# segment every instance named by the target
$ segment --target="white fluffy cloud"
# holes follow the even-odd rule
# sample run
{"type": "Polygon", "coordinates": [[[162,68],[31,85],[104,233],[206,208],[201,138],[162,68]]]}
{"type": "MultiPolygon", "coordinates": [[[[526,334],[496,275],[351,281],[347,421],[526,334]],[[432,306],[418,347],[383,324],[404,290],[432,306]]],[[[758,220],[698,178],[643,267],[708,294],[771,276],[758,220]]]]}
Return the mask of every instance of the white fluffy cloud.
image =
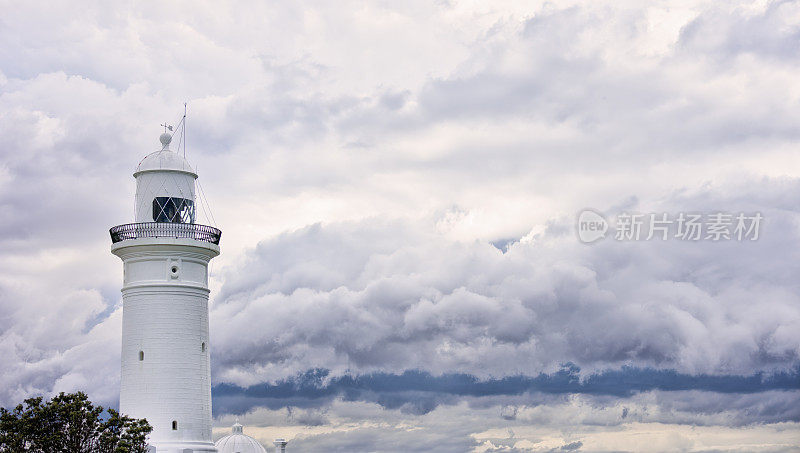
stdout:
{"type": "MultiPolygon", "coordinates": [[[[568,362],[593,370],[629,365],[672,369],[691,374],[748,374],[761,370],[793,370],[800,355],[800,313],[793,274],[785,272],[785,244],[797,242],[795,211],[784,211],[781,200],[761,200],[759,205],[766,219],[760,241],[706,242],[657,241],[624,243],[609,239],[591,247],[577,242],[572,219],[552,223],[530,241],[512,243],[505,252],[485,241],[457,242],[434,230],[435,221],[418,227],[374,219],[352,224],[314,225],[261,242],[245,261],[223,273],[225,281],[212,312],[219,380],[244,385],[281,378],[316,367],[352,372],[427,370],[434,373],[461,372],[484,377],[549,372],[568,362]]],[[[743,211],[754,207],[734,188],[724,188],[725,195],[710,191],[660,203],[661,209],[670,213],[703,205],[743,211]]],[[[766,195],[785,184],[755,183],[750,188],[766,195]]]]}

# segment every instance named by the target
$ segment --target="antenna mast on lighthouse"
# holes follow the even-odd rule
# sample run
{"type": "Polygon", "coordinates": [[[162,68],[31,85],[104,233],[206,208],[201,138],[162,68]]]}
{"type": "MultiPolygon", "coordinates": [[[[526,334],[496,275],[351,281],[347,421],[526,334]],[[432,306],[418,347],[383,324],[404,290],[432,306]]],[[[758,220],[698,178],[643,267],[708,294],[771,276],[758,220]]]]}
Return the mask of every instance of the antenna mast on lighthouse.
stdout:
{"type": "Polygon", "coordinates": [[[186,154],[186,129],[187,107],[187,103],[184,103],[184,114],[182,120],[183,127],[182,130],[183,156],[185,160],[186,154]]]}

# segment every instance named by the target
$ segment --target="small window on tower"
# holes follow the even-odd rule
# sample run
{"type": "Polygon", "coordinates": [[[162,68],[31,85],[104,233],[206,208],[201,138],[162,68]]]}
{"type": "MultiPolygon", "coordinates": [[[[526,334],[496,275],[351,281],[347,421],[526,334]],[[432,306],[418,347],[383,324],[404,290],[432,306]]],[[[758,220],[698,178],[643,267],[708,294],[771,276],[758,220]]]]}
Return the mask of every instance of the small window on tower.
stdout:
{"type": "Polygon", "coordinates": [[[177,430],[178,428],[178,422],[176,421],[172,421],[172,430],[177,430]]]}
{"type": "Polygon", "coordinates": [[[201,349],[203,353],[204,352],[206,351],[206,344],[204,341],[201,345],[201,349]]]}
{"type": "Polygon", "coordinates": [[[139,351],[139,361],[143,361],[144,359],[144,353],[143,351],[139,351]]]}

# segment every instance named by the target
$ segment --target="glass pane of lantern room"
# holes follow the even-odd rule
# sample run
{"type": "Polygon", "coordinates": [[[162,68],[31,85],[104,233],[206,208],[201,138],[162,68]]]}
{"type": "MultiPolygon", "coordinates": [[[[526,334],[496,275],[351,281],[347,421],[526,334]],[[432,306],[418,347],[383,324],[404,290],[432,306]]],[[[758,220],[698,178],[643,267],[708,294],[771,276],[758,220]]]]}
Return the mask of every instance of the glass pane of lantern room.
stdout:
{"type": "Polygon", "coordinates": [[[175,221],[182,223],[194,223],[194,210],[193,201],[186,199],[180,199],[181,203],[179,204],[178,217],[175,221]]]}
{"type": "Polygon", "coordinates": [[[170,198],[165,208],[165,213],[168,218],[170,222],[179,222],[179,204],[184,200],[180,198],[170,198]]]}
{"type": "Polygon", "coordinates": [[[167,223],[174,222],[178,211],[176,204],[176,200],[170,197],[156,197],[153,202],[153,218],[155,222],[167,223]]]}
{"type": "Polygon", "coordinates": [[[166,205],[170,197],[156,197],[153,201],[153,222],[165,223],[170,221],[169,220],[164,211],[164,205],[166,205]]]}

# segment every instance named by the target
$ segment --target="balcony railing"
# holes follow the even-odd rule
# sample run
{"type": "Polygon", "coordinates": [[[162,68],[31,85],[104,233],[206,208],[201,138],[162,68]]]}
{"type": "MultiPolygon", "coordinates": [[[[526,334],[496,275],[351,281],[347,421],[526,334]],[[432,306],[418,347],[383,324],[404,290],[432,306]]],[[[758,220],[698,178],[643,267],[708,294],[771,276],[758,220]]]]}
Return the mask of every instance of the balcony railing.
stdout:
{"type": "Polygon", "coordinates": [[[130,239],[167,237],[176,238],[188,238],[208,242],[219,245],[222,232],[218,229],[213,227],[198,224],[176,223],[148,222],[146,223],[139,223],[125,224],[113,227],[109,230],[112,242],[115,243],[130,239]]]}

